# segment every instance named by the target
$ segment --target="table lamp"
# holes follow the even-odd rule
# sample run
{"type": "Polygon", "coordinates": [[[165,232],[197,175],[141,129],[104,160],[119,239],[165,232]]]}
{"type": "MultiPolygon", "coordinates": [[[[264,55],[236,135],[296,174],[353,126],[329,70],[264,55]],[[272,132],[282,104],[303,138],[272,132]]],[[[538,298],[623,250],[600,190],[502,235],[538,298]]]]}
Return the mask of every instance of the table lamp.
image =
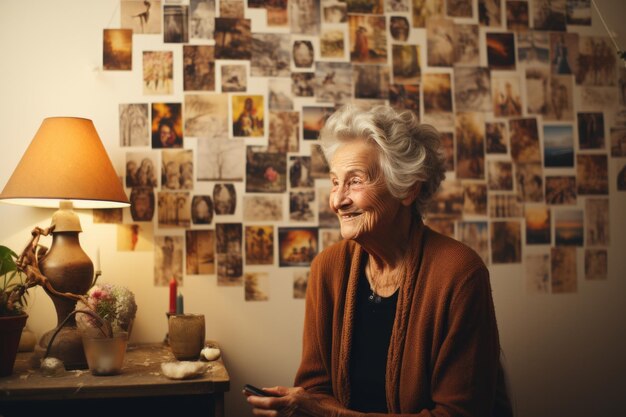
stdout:
{"type": "MultiPolygon", "coordinates": [[[[56,292],[83,295],[88,291],[94,281],[94,268],[92,262],[80,246],[78,235],[82,230],[79,219],[72,209],[115,208],[129,206],[128,198],[91,120],[71,117],[51,117],[44,120],[32,141],[0,195],[0,202],[36,207],[59,208],[53,215],[50,230],[52,234],[52,244],[50,250],[38,260],[38,268],[56,292]]],[[[67,369],[83,369],[87,367],[81,336],[72,317],[56,337],[49,355],[61,359],[67,369]]],[[[54,304],[59,325],[75,308],[77,300],[55,294],[44,287],[54,304]]],[[[45,350],[54,329],[43,335],[38,346],[45,350]]]]}

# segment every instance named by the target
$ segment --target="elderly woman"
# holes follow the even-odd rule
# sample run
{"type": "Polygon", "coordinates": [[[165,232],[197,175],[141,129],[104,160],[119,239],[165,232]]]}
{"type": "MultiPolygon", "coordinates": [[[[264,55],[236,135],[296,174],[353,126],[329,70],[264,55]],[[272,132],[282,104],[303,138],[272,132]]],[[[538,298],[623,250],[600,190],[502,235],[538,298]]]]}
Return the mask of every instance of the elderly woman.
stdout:
{"type": "Polygon", "coordinates": [[[294,388],[276,387],[266,389],[273,397],[250,395],[248,400],[257,416],[359,416],[363,413],[427,416],[511,416],[499,360],[500,347],[488,271],[480,257],[471,249],[426,227],[421,220],[430,199],[444,177],[444,162],[440,153],[439,135],[432,127],[420,125],[411,112],[398,113],[387,107],[376,107],[366,112],[347,106],[332,114],[320,134],[330,166],[331,191],[330,205],[339,218],[343,240],[320,253],[312,263],[306,299],[302,362],[296,376],[294,388]]]}

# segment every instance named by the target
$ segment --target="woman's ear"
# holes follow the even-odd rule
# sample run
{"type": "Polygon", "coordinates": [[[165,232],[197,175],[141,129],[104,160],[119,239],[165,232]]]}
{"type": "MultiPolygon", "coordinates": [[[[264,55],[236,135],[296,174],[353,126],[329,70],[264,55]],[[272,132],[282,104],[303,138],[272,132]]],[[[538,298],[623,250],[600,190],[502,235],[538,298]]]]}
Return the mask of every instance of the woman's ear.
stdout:
{"type": "Polygon", "coordinates": [[[417,198],[419,196],[421,189],[423,183],[419,181],[415,183],[415,184],[404,199],[401,200],[401,203],[405,206],[411,206],[417,198]]]}

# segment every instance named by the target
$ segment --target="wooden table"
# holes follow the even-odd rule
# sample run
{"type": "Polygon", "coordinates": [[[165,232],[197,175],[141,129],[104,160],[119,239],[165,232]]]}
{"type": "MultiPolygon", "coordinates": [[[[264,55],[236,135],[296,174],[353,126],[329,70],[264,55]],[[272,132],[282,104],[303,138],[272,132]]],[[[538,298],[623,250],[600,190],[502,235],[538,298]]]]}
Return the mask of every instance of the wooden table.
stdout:
{"type": "Polygon", "coordinates": [[[0,417],[36,415],[43,412],[47,415],[79,415],[83,417],[102,415],[121,417],[126,415],[149,416],[167,415],[172,417],[185,415],[224,416],[224,393],[229,390],[230,382],[228,373],[221,359],[210,363],[210,368],[202,377],[186,380],[170,380],[161,373],[161,363],[175,360],[168,347],[163,344],[141,344],[128,346],[122,373],[114,376],[93,376],[89,370],[67,371],[62,377],[44,377],[40,370],[31,367],[32,353],[19,353],[17,358],[12,376],[0,378],[0,417]]]}

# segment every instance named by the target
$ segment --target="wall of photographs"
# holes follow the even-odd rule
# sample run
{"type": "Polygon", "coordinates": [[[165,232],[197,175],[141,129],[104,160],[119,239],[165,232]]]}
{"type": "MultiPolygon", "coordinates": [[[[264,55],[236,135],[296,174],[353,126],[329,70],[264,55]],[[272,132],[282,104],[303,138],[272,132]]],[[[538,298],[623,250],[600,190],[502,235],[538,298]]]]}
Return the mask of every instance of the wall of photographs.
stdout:
{"type": "MultiPolygon", "coordinates": [[[[367,107],[382,103],[409,110],[442,132],[448,175],[427,216],[427,225],[471,245],[488,264],[524,263],[528,291],[540,293],[577,292],[577,268],[584,268],[584,279],[607,279],[607,247],[610,241],[609,182],[616,182],[618,191],[626,191],[624,160],[616,178],[608,178],[608,159],[626,157],[626,70],[616,55],[610,37],[577,34],[576,28],[592,25],[590,0],[527,1],[465,0],[346,0],[273,0],[237,1],[191,0],[187,3],[125,0],[120,1],[120,29],[104,29],[104,70],[141,72],[143,101],[119,104],[120,147],[127,147],[125,181],[132,204],[132,224],[119,225],[119,249],[141,250],[141,242],[154,241],[155,260],[154,285],[165,286],[172,275],[182,283],[185,275],[217,274],[219,286],[245,286],[245,300],[267,300],[267,273],[250,272],[248,266],[306,267],[319,251],[340,238],[336,220],[328,208],[327,166],[316,140],[320,128],[335,106],[351,102],[367,107]],[[145,36],[160,37],[169,50],[136,50],[132,40],[145,36]],[[584,265],[576,264],[576,249],[584,246],[584,265]]],[[[293,275],[294,297],[302,297],[306,286],[306,270],[293,275]]]]}

